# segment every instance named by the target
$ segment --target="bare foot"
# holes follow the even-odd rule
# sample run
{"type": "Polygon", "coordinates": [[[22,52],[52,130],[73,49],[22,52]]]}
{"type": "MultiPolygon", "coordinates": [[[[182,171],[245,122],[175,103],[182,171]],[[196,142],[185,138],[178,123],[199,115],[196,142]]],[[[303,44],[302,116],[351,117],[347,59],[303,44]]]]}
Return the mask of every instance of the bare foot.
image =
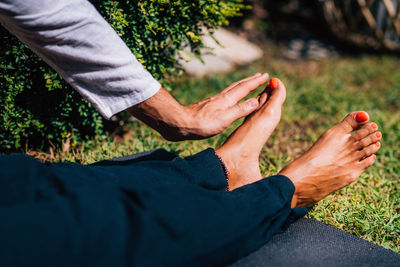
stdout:
{"type": "Polygon", "coordinates": [[[281,109],[286,97],[286,90],[282,82],[275,78],[272,78],[270,84],[265,92],[261,94],[259,99],[260,105],[259,110],[249,117],[227,140],[221,147],[216,150],[217,155],[221,157],[228,170],[228,180],[229,190],[233,190],[244,185],[252,183],[262,179],[259,167],[259,156],[262,148],[269,137],[276,127],[280,120],[281,116],[281,109]]]}
{"type": "Polygon", "coordinates": [[[309,206],[330,194],[348,185],[357,179],[363,171],[374,163],[376,159],[375,153],[380,149],[380,141],[382,137],[381,133],[377,131],[378,127],[374,122],[366,124],[369,119],[367,112],[351,112],[343,121],[324,133],[310,149],[283,169],[280,174],[288,177],[294,184],[296,188],[292,201],[292,207],[296,207],[309,206]],[[352,135],[350,133],[362,127],[362,128],[352,135]]]}

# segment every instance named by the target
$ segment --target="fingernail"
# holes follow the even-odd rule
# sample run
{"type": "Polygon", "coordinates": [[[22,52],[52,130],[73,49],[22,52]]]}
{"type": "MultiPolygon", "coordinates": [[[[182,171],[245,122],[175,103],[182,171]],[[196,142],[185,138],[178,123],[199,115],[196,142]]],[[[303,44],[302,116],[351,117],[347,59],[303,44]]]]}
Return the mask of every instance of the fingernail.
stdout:
{"type": "Polygon", "coordinates": [[[258,101],[256,99],[252,98],[250,99],[249,99],[246,101],[251,108],[257,107],[258,105],[258,101]]]}
{"type": "Polygon", "coordinates": [[[261,76],[261,73],[257,73],[256,72],[255,77],[257,77],[261,76]]]}
{"type": "Polygon", "coordinates": [[[360,123],[368,121],[369,118],[367,113],[362,111],[357,113],[355,118],[357,122],[361,122],[360,123]]]}
{"type": "Polygon", "coordinates": [[[376,130],[378,127],[376,123],[372,123],[371,126],[372,128],[376,130]]]}
{"type": "Polygon", "coordinates": [[[276,89],[279,85],[279,82],[277,78],[271,78],[270,82],[270,86],[272,89],[276,89]]]}
{"type": "Polygon", "coordinates": [[[375,134],[377,135],[376,136],[377,138],[381,138],[382,136],[383,135],[379,132],[375,134]]]}

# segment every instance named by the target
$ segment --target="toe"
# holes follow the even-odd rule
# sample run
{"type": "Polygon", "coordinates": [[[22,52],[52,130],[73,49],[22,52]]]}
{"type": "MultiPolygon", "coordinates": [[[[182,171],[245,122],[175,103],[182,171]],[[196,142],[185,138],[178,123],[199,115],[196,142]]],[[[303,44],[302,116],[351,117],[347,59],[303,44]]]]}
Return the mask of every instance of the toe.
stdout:
{"type": "Polygon", "coordinates": [[[369,123],[352,135],[353,139],[358,141],[377,131],[378,127],[376,123],[372,122],[373,123],[369,123]]]}
{"type": "Polygon", "coordinates": [[[376,155],[372,154],[374,155],[370,155],[370,156],[365,158],[359,163],[362,168],[365,169],[371,166],[376,160],[376,155]]]}
{"type": "Polygon", "coordinates": [[[274,100],[279,102],[281,106],[283,104],[286,98],[286,89],[284,84],[277,78],[271,78],[269,85],[267,88],[270,89],[270,100],[274,100]]]}
{"type": "Polygon", "coordinates": [[[382,138],[382,133],[380,132],[375,132],[358,141],[357,145],[358,147],[358,149],[362,149],[381,140],[382,138]]]}
{"type": "Polygon", "coordinates": [[[362,158],[367,157],[368,157],[374,154],[379,150],[381,146],[380,142],[376,142],[366,147],[362,150],[360,151],[361,153],[362,158]]]}
{"type": "MultiPolygon", "coordinates": [[[[267,119],[275,118],[280,119],[282,104],[284,103],[286,96],[286,89],[282,82],[278,79],[274,77],[275,85],[276,87],[268,91],[266,91],[267,98],[269,93],[271,95],[265,100],[265,104],[262,106],[258,112],[256,112],[254,118],[261,116],[267,119]]],[[[265,99],[266,98],[263,99],[263,95],[261,95],[260,100],[260,101],[265,99]]]]}
{"type": "Polygon", "coordinates": [[[259,96],[258,100],[259,102],[259,107],[256,109],[258,110],[265,104],[268,99],[268,93],[266,92],[262,92],[259,96]]]}
{"type": "Polygon", "coordinates": [[[363,111],[356,111],[348,114],[341,123],[340,122],[337,126],[343,129],[345,132],[350,133],[358,129],[368,122],[369,118],[369,116],[367,112],[363,111]]]}

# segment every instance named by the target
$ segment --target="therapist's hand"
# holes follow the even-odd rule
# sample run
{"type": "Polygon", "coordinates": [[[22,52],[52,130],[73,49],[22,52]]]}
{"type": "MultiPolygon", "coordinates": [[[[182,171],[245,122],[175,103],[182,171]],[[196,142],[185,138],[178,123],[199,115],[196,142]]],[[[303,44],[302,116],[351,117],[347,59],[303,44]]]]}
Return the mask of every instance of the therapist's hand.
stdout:
{"type": "Polygon", "coordinates": [[[152,97],[145,101],[128,109],[131,114],[151,127],[156,130],[166,139],[170,141],[176,141],[207,138],[218,134],[224,131],[231,123],[240,118],[247,116],[258,108],[260,102],[255,98],[251,98],[241,103],[237,103],[244,98],[251,92],[268,81],[268,74],[264,74],[257,74],[232,84],[216,95],[189,106],[183,106],[178,102],[163,88],[152,97]]]}

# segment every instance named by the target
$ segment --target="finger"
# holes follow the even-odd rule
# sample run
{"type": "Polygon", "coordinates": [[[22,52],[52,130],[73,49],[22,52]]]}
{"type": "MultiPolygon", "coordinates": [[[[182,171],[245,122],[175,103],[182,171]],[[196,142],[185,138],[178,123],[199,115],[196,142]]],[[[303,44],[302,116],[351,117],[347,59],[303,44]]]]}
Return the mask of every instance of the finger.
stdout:
{"type": "Polygon", "coordinates": [[[257,73],[253,75],[245,78],[239,81],[237,81],[229,85],[228,87],[221,91],[221,92],[225,92],[228,91],[239,84],[247,81],[261,76],[261,73],[257,73]]]}
{"type": "Polygon", "coordinates": [[[230,123],[238,119],[246,116],[250,114],[258,108],[259,104],[259,103],[256,98],[251,98],[239,104],[235,105],[229,109],[224,113],[224,119],[230,123]]]}
{"type": "Polygon", "coordinates": [[[261,76],[250,79],[244,82],[239,83],[238,85],[232,88],[228,91],[225,94],[231,103],[229,104],[233,105],[245,97],[251,92],[256,89],[263,84],[267,82],[269,75],[266,73],[262,75],[261,76]]]}

